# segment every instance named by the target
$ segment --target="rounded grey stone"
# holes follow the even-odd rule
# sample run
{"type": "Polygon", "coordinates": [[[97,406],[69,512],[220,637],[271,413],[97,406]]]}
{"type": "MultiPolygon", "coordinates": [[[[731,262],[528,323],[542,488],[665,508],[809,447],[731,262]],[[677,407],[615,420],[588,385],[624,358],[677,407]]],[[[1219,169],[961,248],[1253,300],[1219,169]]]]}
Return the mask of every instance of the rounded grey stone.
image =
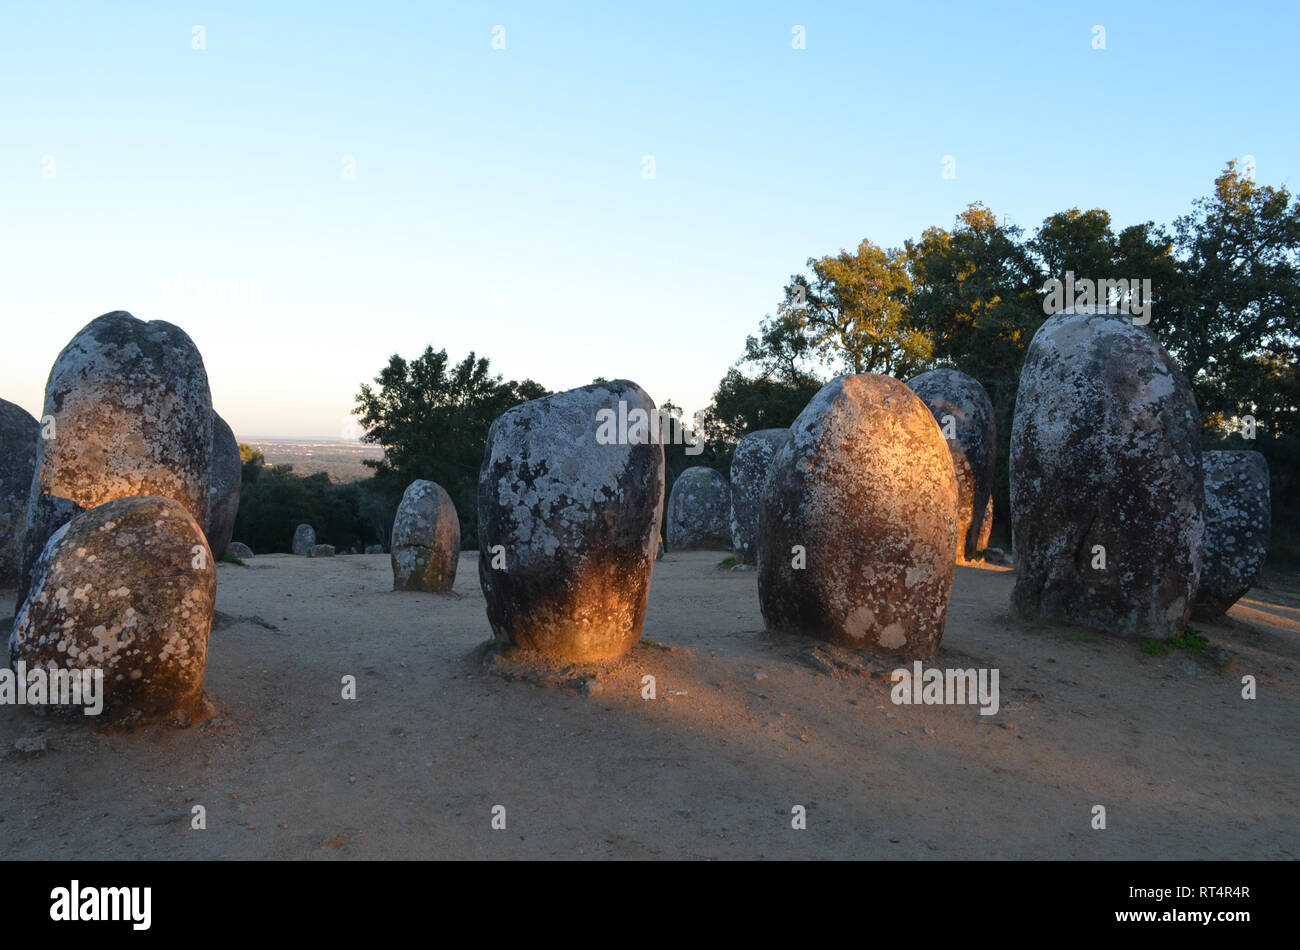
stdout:
{"type": "Polygon", "coordinates": [[[734,451],[730,469],[730,532],[731,548],[741,563],[754,565],[757,561],[757,552],[759,513],[763,489],[775,454],[782,444],[790,438],[790,431],[787,427],[753,431],[741,438],[734,451]]]}
{"type": "Polygon", "coordinates": [[[490,624],[498,640],[555,657],[573,660],[603,660],[619,656],[639,641],[655,559],[663,501],[665,474],[663,448],[657,437],[658,414],[651,398],[636,383],[616,379],[534,400],[508,410],[491,427],[479,478],[478,503],[480,547],[478,570],[490,624]],[[578,464],[575,474],[565,473],[565,462],[571,458],[578,464]]]}
{"type": "Polygon", "coordinates": [[[313,527],[307,524],[301,524],[296,527],[292,542],[292,554],[299,556],[309,556],[311,550],[316,544],[316,534],[313,527]]]}
{"type": "Polygon", "coordinates": [[[252,559],[255,555],[251,548],[240,542],[231,541],[228,545],[225,552],[242,560],[252,559]]]}
{"type": "Polygon", "coordinates": [[[1222,615],[1254,585],[1267,557],[1271,533],[1270,479],[1267,461],[1261,453],[1254,451],[1204,451],[1203,456],[1206,525],[1203,562],[1193,612],[1197,618],[1212,619],[1222,615]]]}
{"type": "Polygon", "coordinates": [[[955,554],[960,561],[972,559],[986,546],[991,524],[992,489],[996,459],[996,425],[992,403],[982,385],[972,377],[953,369],[936,369],[914,377],[906,383],[929,407],[949,445],[958,486],[958,548],[955,554]]]}
{"type": "Polygon", "coordinates": [[[16,404],[0,399],[0,586],[14,585],[18,580],[22,557],[21,539],[26,527],[28,504],[36,463],[37,449],[41,428],[37,420],[16,404]]]}
{"type": "Polygon", "coordinates": [[[727,550],[731,543],[730,523],[731,503],[731,492],[726,480],[720,472],[708,467],[696,466],[684,470],[674,482],[668,504],[666,541],[669,550],[710,549],[727,550]]]}
{"type": "Polygon", "coordinates": [[[1167,639],[1184,633],[1201,571],[1205,507],[1198,412],[1188,380],[1148,330],[1134,325],[1128,315],[1094,307],[1069,309],[1046,320],[1032,339],[1022,369],[1011,438],[1010,477],[1016,581],[1012,596],[1012,611],[1019,616],[1081,625],[1126,636],[1167,639]]]}
{"type": "Polygon", "coordinates": [[[121,497],[152,495],[172,498],[182,503],[201,526],[208,522],[213,416],[207,373],[197,347],[183,330],[162,320],[144,322],[121,310],[96,318],[76,334],[55,360],[46,385],[43,417],[53,417],[53,437],[40,439],[26,530],[19,593],[24,597],[31,567],[54,530],[76,514],[121,497]]]}
{"type": "Polygon", "coordinates": [[[761,610],[768,629],[811,636],[842,646],[917,657],[933,656],[942,637],[955,568],[957,487],[950,451],[925,403],[899,380],[884,375],[860,374],[837,378],[822,388],[790,427],[791,438],[776,451],[761,502],[758,553],[758,588],[761,610]]]}
{"type": "MultiPolygon", "coordinates": [[[[117,499],[77,515],[54,532],[33,567],[30,593],[20,608],[9,642],[12,669],[21,661],[29,669],[102,670],[103,720],[137,722],[170,719],[186,720],[200,705],[216,587],[215,563],[199,525],[184,505],[170,498],[141,496],[117,499]]],[[[54,707],[50,710],[82,716],[81,710],[54,707]]]]}
{"type": "Polygon", "coordinates": [[[441,592],[453,589],[460,548],[460,529],[458,516],[451,498],[441,486],[430,480],[416,480],[408,486],[398,507],[392,531],[391,563],[394,577],[394,589],[441,592]]]}
{"type": "Polygon", "coordinates": [[[218,558],[227,550],[232,538],[239,506],[242,483],[242,463],[237,440],[229,426],[220,416],[213,413],[212,466],[210,481],[208,522],[205,528],[213,555],[218,558]]]}

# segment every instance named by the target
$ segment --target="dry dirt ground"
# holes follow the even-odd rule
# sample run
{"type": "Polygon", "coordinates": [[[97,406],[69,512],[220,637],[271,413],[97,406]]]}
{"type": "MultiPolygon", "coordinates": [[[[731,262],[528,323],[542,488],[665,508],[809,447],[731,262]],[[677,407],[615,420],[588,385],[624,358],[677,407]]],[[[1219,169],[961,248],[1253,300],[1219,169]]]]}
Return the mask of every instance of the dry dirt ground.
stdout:
{"type": "MultiPolygon", "coordinates": [[[[393,593],[387,556],[316,559],[270,556],[219,568],[218,623],[211,640],[206,687],[216,715],[188,729],[156,727],[131,733],[37,718],[24,708],[0,706],[0,858],[1059,858],[1296,859],[1300,854],[1300,599],[1275,585],[1250,593],[1224,623],[1195,625],[1233,657],[1226,672],[1194,650],[1151,656],[1136,642],[1071,628],[1016,623],[1007,616],[1012,573],[989,567],[958,567],[942,650],[928,666],[1000,669],[1001,710],[982,717],[975,706],[893,705],[887,676],[808,641],[763,633],[754,573],[717,570],[722,553],[671,554],[657,566],[643,637],[652,641],[587,690],[534,684],[484,672],[478,649],[489,636],[473,552],[463,555],[452,594],[393,593]],[[356,676],[357,700],[341,699],[343,676],[356,676]],[[1256,677],[1257,699],[1242,699],[1241,677],[1256,677]],[[190,827],[195,804],[206,808],[206,830],[190,827]],[[806,807],[806,830],[791,827],[795,805],[806,807]],[[645,674],[655,676],[656,699],[641,698],[645,674]],[[1092,828],[1094,805],[1106,807],[1106,829],[1092,828]],[[505,830],[491,827],[497,805],[505,807],[505,830]]],[[[13,613],[13,592],[0,592],[0,619],[13,613]]]]}

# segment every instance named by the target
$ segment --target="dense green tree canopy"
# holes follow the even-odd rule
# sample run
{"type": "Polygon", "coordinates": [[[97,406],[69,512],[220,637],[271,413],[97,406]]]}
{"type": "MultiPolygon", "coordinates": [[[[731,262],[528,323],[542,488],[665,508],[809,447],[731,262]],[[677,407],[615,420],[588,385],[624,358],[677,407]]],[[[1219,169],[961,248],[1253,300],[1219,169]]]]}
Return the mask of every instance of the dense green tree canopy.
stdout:
{"type": "Polygon", "coordinates": [[[441,485],[453,500],[460,521],[462,544],[469,549],[477,545],[477,482],[490,425],[502,413],[513,406],[548,394],[547,390],[531,380],[506,382],[491,373],[489,360],[471,353],[458,363],[451,364],[445,350],[434,351],[430,345],[419,358],[409,361],[394,353],[375,380],[377,389],[362,383],[354,411],[365,431],[361,441],[384,446],[384,458],[365,462],[376,470],[375,478],[394,509],[407,485],[415,479],[429,479],[441,485]]]}
{"type": "Polygon", "coordinates": [[[764,324],[761,339],[747,349],[747,359],[790,379],[807,372],[798,364],[814,361],[832,370],[832,374],[873,372],[894,375],[909,375],[930,360],[930,339],[907,324],[906,299],[912,285],[904,250],[885,250],[865,239],[854,252],[846,251],[807,261],[813,277],[794,274],[776,316],[764,324]]]}
{"type": "Polygon", "coordinates": [[[1294,431],[1296,406],[1294,385],[1300,329],[1300,205],[1285,188],[1262,187],[1230,165],[1216,181],[1214,195],[1195,202],[1193,211],[1174,224],[1184,285],[1169,307],[1168,318],[1157,323],[1156,330],[1189,375],[1208,423],[1221,430],[1242,414],[1259,414],[1261,427],[1276,433],[1285,428],[1294,431]]]}

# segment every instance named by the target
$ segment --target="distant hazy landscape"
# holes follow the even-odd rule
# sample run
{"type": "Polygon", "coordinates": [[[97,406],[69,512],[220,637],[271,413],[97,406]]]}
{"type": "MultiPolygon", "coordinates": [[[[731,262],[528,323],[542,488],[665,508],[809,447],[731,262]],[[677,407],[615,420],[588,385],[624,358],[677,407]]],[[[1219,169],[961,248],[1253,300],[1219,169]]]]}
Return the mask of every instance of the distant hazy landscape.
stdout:
{"type": "Polygon", "coordinates": [[[305,476],[322,472],[328,474],[333,482],[342,483],[367,478],[373,473],[362,462],[366,459],[380,459],[383,454],[382,447],[340,440],[317,440],[252,437],[237,435],[237,440],[262,452],[267,465],[292,464],[294,473],[305,476]]]}

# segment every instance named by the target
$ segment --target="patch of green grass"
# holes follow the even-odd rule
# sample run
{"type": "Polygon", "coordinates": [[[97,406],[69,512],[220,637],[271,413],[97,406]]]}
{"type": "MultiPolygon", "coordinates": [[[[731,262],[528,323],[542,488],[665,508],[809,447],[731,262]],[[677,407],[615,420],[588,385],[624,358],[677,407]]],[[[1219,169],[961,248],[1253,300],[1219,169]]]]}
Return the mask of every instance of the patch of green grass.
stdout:
{"type": "Polygon", "coordinates": [[[1079,634],[1074,638],[1081,642],[1093,644],[1098,644],[1104,642],[1102,637],[1091,634],[1079,634]]]}
{"type": "Polygon", "coordinates": [[[243,560],[228,552],[226,552],[217,560],[222,563],[228,563],[243,567],[247,566],[243,560]]]}
{"type": "Polygon", "coordinates": [[[496,652],[504,652],[500,643],[494,638],[483,641],[477,646],[473,653],[474,662],[483,663],[489,655],[496,652]]]}
{"type": "Polygon", "coordinates": [[[729,569],[739,563],[737,559],[733,556],[729,556],[723,560],[718,565],[718,569],[729,569]]]}
{"type": "Polygon", "coordinates": [[[1172,646],[1193,653],[1200,653],[1208,643],[1208,639],[1189,624],[1183,635],[1174,638],[1169,641],[1172,646]]]}
{"type": "Polygon", "coordinates": [[[1193,654],[1200,654],[1208,643],[1208,639],[1193,627],[1189,625],[1183,634],[1167,641],[1145,640],[1140,645],[1143,652],[1152,656],[1165,656],[1177,648],[1193,654]]]}
{"type": "Polygon", "coordinates": [[[641,639],[640,644],[643,648],[650,649],[655,649],[667,651],[671,649],[669,646],[658,642],[646,639],[641,639]]]}

